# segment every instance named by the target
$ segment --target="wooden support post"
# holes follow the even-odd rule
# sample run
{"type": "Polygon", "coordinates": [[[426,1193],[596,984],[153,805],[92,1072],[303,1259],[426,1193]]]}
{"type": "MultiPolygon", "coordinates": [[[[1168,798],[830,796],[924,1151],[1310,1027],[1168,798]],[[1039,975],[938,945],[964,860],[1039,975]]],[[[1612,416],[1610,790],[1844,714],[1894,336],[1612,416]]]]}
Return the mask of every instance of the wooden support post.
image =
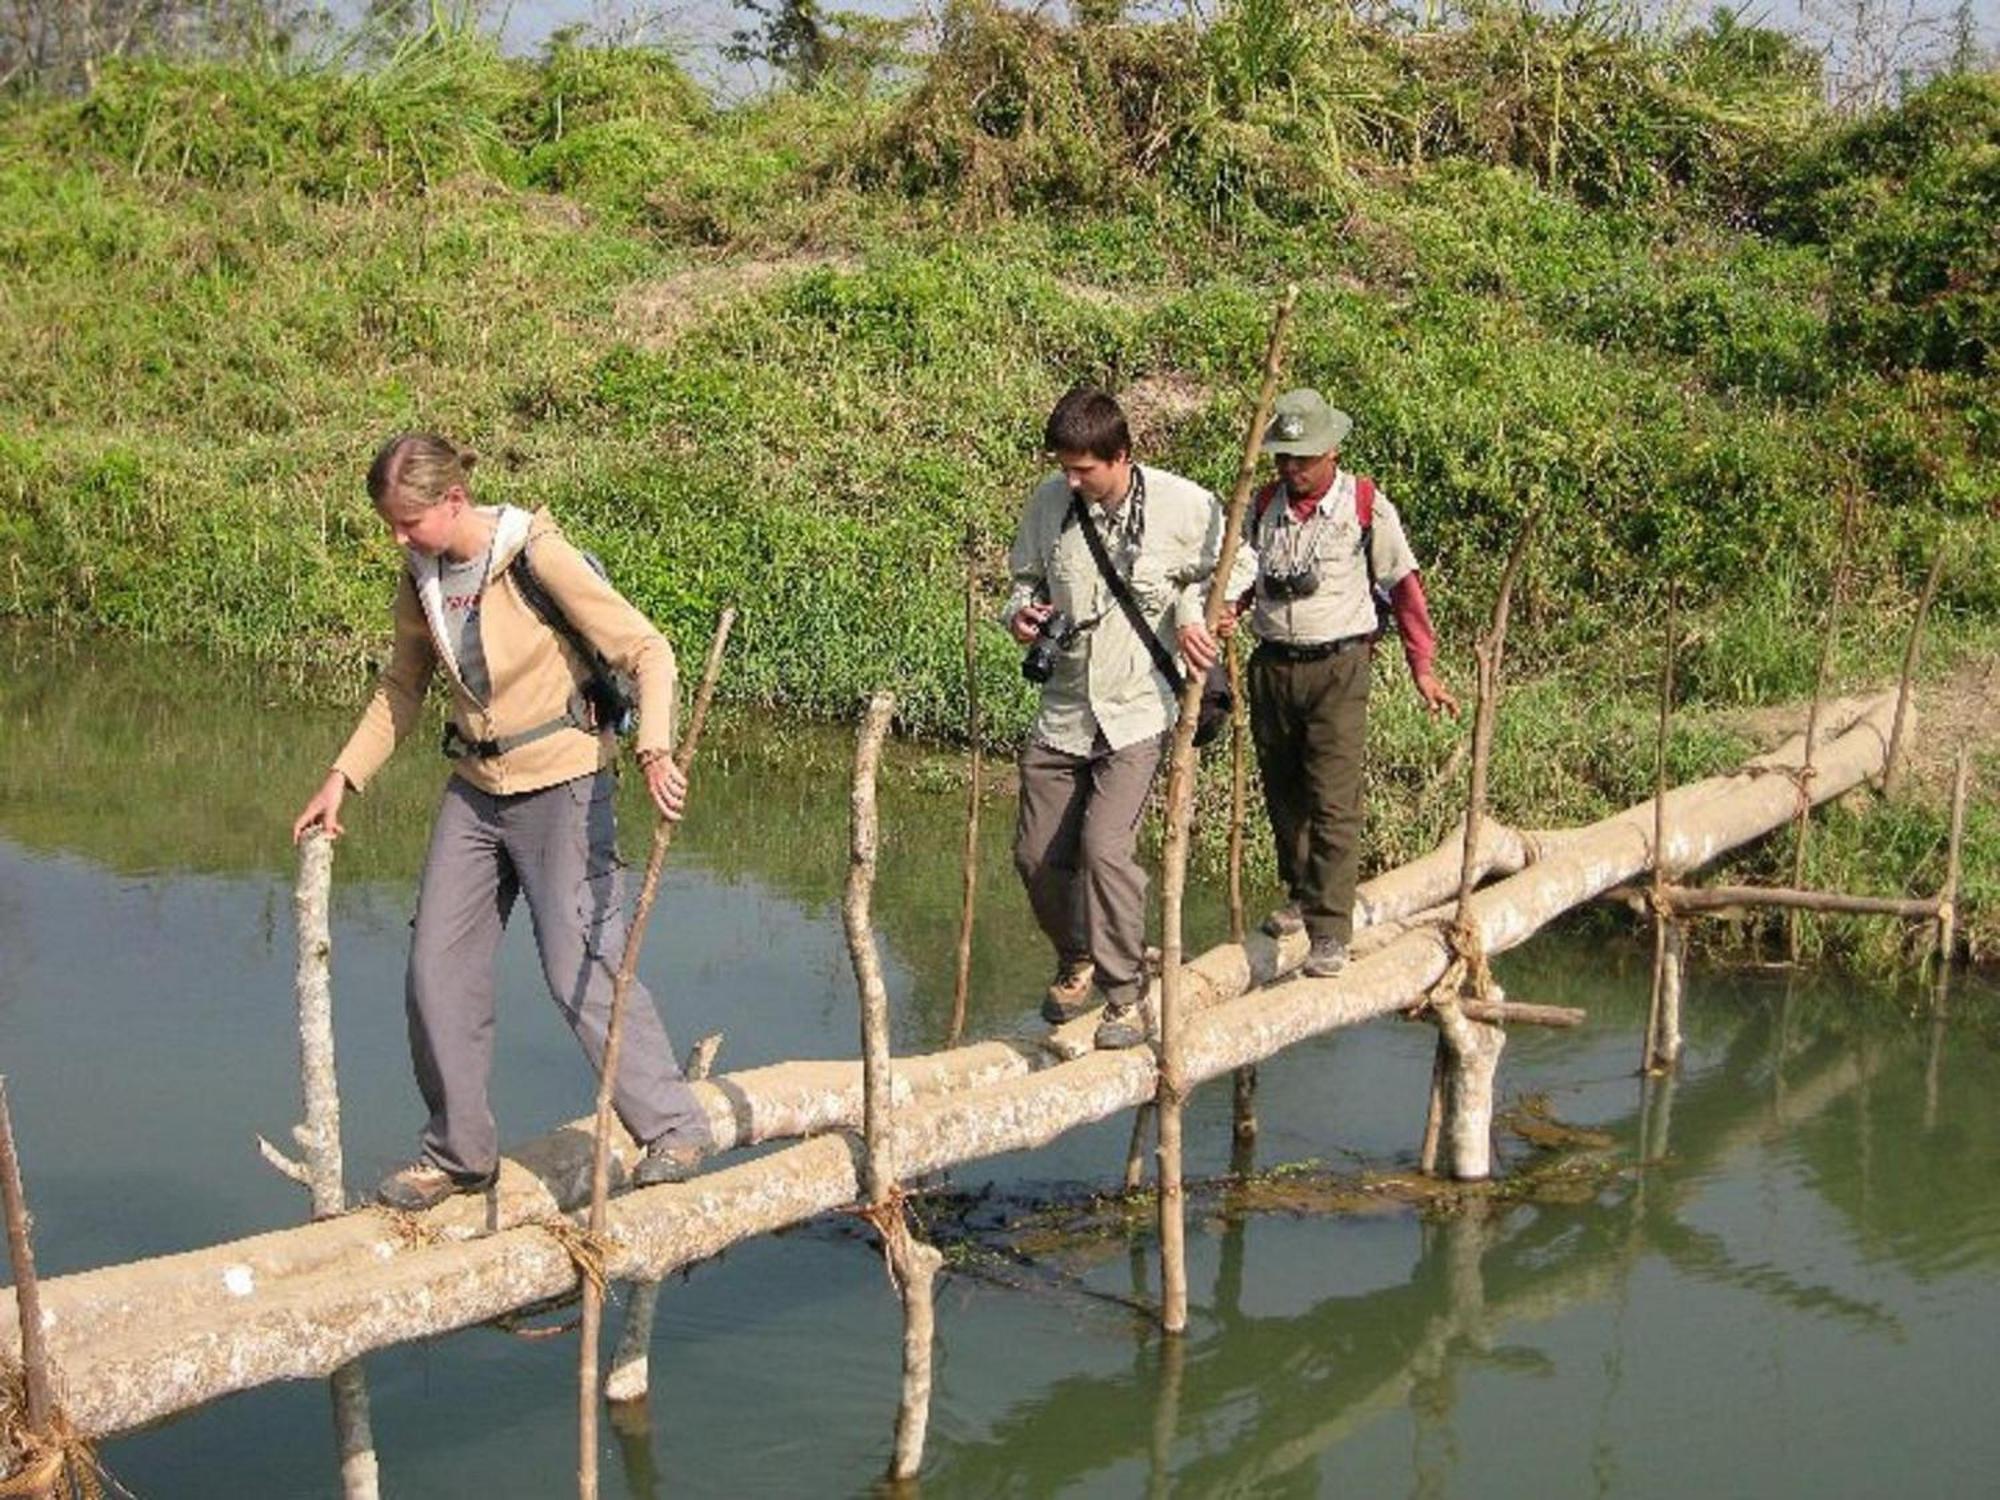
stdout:
{"type": "Polygon", "coordinates": [[[1957,759],[1951,808],[1946,874],[1937,901],[1937,928],[1938,992],[1941,1003],[1947,992],[1950,972],[1955,959],[1956,935],[1956,908],[1961,872],[1962,846],[1970,773],[1969,750],[1961,744],[1957,759]]]}
{"type": "Polygon", "coordinates": [[[1470,1020],[1463,1007],[1464,1000],[1485,1001],[1489,984],[1484,953],[1479,951],[1468,911],[1478,872],[1478,851],[1512,591],[1524,566],[1537,519],[1532,511],[1524,517],[1502,573],[1489,631],[1476,647],[1475,709],[1468,790],[1453,942],[1459,955],[1452,971],[1431,993],[1430,1009],[1439,1028],[1419,1168],[1427,1175],[1435,1173],[1440,1143],[1452,1145],[1452,1174],[1461,1180],[1479,1180],[1490,1174],[1490,1133],[1493,1073],[1505,1037],[1493,1023],[1470,1020]],[[1461,1112],[1485,1109],[1483,1122],[1461,1112]]]}
{"type": "Polygon", "coordinates": [[[1922,589],[1906,645],[1899,682],[1897,703],[1880,784],[1884,798],[1893,796],[1899,784],[1900,757],[1909,701],[1912,695],[1923,630],[1946,566],[1946,548],[1941,540],[1922,589]]]}
{"type": "MultiPolygon", "coordinates": [[[[1244,841],[1247,812],[1247,713],[1238,634],[1232,633],[1225,647],[1232,698],[1230,733],[1231,767],[1231,793],[1228,850],[1228,893],[1231,943],[1243,944],[1247,929],[1243,884],[1244,841]]],[[[1257,1082],[1256,1068],[1252,1065],[1236,1070],[1232,1098],[1232,1138],[1240,1148],[1254,1142],[1258,1130],[1254,1107],[1257,1082]]]]}
{"type": "Polygon", "coordinates": [[[870,904],[879,848],[875,774],[895,701],[891,695],[879,692],[870,699],[858,737],[852,787],[850,865],[843,907],[844,926],[859,991],[863,1069],[865,1159],[861,1176],[869,1217],[880,1233],[891,1282],[899,1290],[904,1314],[902,1383],[889,1480],[913,1479],[920,1469],[927,1429],[932,1378],[933,1284],[943,1257],[934,1247],[916,1240],[910,1232],[896,1176],[892,1130],[892,1087],[887,995],[872,931],[870,904]]]}
{"type": "Polygon", "coordinates": [[[1641,1074],[1654,1074],[1667,1065],[1661,1047],[1669,930],[1674,922],[1664,900],[1666,884],[1666,848],[1665,807],[1667,788],[1667,746],[1674,687],[1677,586],[1669,582],[1660,673],[1656,744],[1656,773],[1652,861],[1652,895],[1653,959],[1649,1008],[1642,1049],[1641,1074]]]}
{"type": "MultiPolygon", "coordinates": [[[[1195,754],[1193,743],[1203,683],[1201,672],[1186,672],[1171,742],[1166,795],[1166,824],[1161,877],[1162,962],[1159,1011],[1159,1057],[1157,1091],[1159,1146],[1159,1225],[1162,1269],[1161,1316],[1163,1330],[1172,1335],[1184,1331],[1187,1319],[1184,1207],[1182,1181],[1182,1110],[1188,1084],[1181,1054],[1182,910],[1194,789],[1195,754]]],[[[1265,354],[1261,386],[1246,436],[1214,571],[1209,581],[1204,618],[1211,635],[1227,598],[1227,583],[1239,547],[1264,427],[1274,398],[1285,335],[1299,292],[1295,285],[1288,288],[1275,311],[1265,354]]]]}
{"type": "Polygon", "coordinates": [[[24,1379],[26,1434],[38,1450],[11,1483],[21,1484],[20,1493],[31,1497],[54,1493],[65,1466],[56,1433],[47,1347],[30,1234],[31,1221],[26,1202],[4,1077],[0,1075],[0,1206],[3,1210],[21,1334],[21,1359],[24,1379]]]}
{"type": "MultiPolygon", "coordinates": [[[[315,829],[302,839],[295,902],[297,949],[295,980],[298,1015],[304,1121],[298,1137],[305,1150],[312,1219],[325,1219],[346,1211],[332,1014],[330,902],[333,841],[315,829]]],[[[368,1394],[362,1365],[357,1361],[336,1369],[330,1380],[334,1425],[343,1496],[348,1500],[374,1500],[379,1493],[378,1466],[372,1437],[368,1394]]]]}
{"type": "Polygon", "coordinates": [[[962,905],[957,944],[953,1006],[948,1045],[956,1046],[963,1036],[968,1006],[978,864],[978,839],[982,770],[981,721],[977,658],[977,590],[978,542],[976,529],[968,523],[965,540],[966,568],[964,611],[964,653],[967,702],[968,782],[962,868],[962,905]]]}
{"type": "Polygon", "coordinates": [[[1258,1073],[1255,1065],[1247,1065],[1236,1070],[1233,1076],[1232,1119],[1232,1139],[1239,1144],[1253,1143],[1259,1133],[1255,1111],[1255,1099],[1258,1082],[1258,1073]]]}
{"type": "MultiPolygon", "coordinates": [[[[611,1102],[621,1053],[623,1013],[676,823],[662,818],[655,824],[646,870],[615,978],[594,1115],[590,1205],[587,1220],[588,1235],[598,1240],[604,1235],[608,1194],[611,1102]]],[[[604,1296],[600,1279],[580,1272],[582,1312],[579,1352],[579,1494],[582,1500],[594,1500],[598,1492],[597,1414],[599,1383],[598,1360],[604,1296]]],[[[674,759],[684,775],[691,771],[736,613],[732,605],[721,611],[694,704],[674,759]]]]}
{"type": "Polygon", "coordinates": [[[1155,1106],[1154,1101],[1146,1101],[1133,1112],[1133,1123],[1125,1161],[1123,1185],[1126,1192],[1134,1192],[1142,1187],[1145,1179],[1145,1139],[1148,1127],[1154,1120],[1155,1106]]]}
{"type": "Polygon", "coordinates": [[[1649,1043],[1654,1065],[1649,1071],[1669,1071],[1677,1065],[1683,1049],[1681,1018],[1685,970],[1685,925],[1675,919],[1662,922],[1664,939],[1660,967],[1660,1000],[1657,1019],[1649,1043]]]}
{"type": "MultiPolygon", "coordinates": [[[[644,1402],[649,1394],[651,1342],[662,1283],[658,1280],[632,1281],[618,1344],[614,1349],[604,1386],[606,1401],[622,1406],[644,1402]]],[[[702,1038],[690,1051],[683,1073],[690,1083],[705,1080],[711,1072],[723,1038],[719,1032],[702,1038]]]]}
{"type": "MultiPolygon", "coordinates": [[[[1803,763],[1800,769],[1801,792],[1795,826],[1794,888],[1804,885],[1811,803],[1806,791],[1815,773],[1818,719],[1833,650],[1837,640],[1849,557],[1858,510],[1858,493],[1850,486],[1844,498],[1840,539],[1830,580],[1827,617],[1808,716],[1803,763]]],[[[1800,928],[1797,910],[1787,913],[1787,951],[1789,960],[1796,965],[1800,956],[1800,928]]]]}
{"type": "Polygon", "coordinates": [[[1436,1176],[1444,1117],[1447,1082],[1450,1071],[1450,1054],[1441,1029],[1434,1040],[1433,1061],[1427,1097],[1426,1119],[1419,1155],[1419,1172],[1425,1176],[1436,1176]]]}
{"type": "Polygon", "coordinates": [[[1508,1033],[1497,1025],[1472,1021],[1461,1014],[1442,1014],[1440,1026],[1451,1052],[1444,1101],[1443,1139],[1450,1151],[1451,1175],[1458,1181],[1483,1181],[1492,1174],[1491,1146],[1495,1083],[1499,1059],[1508,1033]]]}
{"type": "Polygon", "coordinates": [[[1232,698],[1230,729],[1231,777],[1230,815],[1227,852],[1228,875],[1229,930],[1231,943],[1243,944],[1247,930],[1243,883],[1243,868],[1247,803],[1247,715],[1238,634],[1233,632],[1224,646],[1232,698]]]}

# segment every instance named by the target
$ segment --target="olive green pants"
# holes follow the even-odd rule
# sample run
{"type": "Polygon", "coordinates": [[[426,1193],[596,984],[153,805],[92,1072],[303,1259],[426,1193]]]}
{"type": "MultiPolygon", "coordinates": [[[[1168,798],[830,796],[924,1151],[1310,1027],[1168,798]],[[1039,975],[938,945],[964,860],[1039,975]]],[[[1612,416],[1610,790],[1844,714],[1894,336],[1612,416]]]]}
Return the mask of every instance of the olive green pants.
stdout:
{"type": "Polygon", "coordinates": [[[1350,941],[1363,825],[1363,766],[1372,653],[1366,644],[1357,644],[1314,661],[1288,661],[1261,647],[1251,658],[1247,677],[1251,724],[1275,844],[1278,869],[1290,899],[1299,906],[1311,937],[1350,941]]]}

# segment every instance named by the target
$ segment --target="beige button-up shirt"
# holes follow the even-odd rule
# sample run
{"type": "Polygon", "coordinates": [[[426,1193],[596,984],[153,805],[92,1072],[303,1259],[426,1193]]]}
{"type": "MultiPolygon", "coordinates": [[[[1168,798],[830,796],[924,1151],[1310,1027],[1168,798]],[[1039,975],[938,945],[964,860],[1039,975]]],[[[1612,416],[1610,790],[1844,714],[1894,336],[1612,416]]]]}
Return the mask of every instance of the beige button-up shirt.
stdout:
{"type": "MultiPolygon", "coordinates": [[[[1047,601],[1088,629],[1057,658],[1054,673],[1043,686],[1041,709],[1033,732],[1040,743],[1069,755],[1091,755],[1100,732],[1112,751],[1161,734],[1174,723],[1178,700],[1096,566],[1080,524],[1065,524],[1072,501],[1067,484],[1060,472],[1042,481],[1029,500],[1009,556],[1014,588],[1005,610],[1008,621],[1027,604],[1047,601]]],[[[1178,654],[1177,630],[1203,618],[1204,585],[1214,569],[1223,533],[1223,510],[1212,493],[1179,475],[1149,466],[1142,468],[1143,506],[1124,501],[1114,509],[1089,506],[1112,562],[1129,582],[1136,602],[1169,653],[1178,654]]],[[[1231,582],[1231,595],[1247,588],[1254,574],[1254,559],[1240,547],[1231,582]]]]}
{"type": "MultiPolygon", "coordinates": [[[[1377,618],[1369,588],[1368,565],[1362,556],[1355,476],[1341,469],[1314,511],[1302,522],[1291,514],[1288,494],[1281,484],[1264,514],[1248,527],[1261,575],[1287,575],[1309,570],[1319,578],[1316,590],[1305,598],[1274,599],[1259,584],[1250,623],[1258,639],[1310,646],[1374,632],[1377,618]]],[[[1371,532],[1375,580],[1387,590],[1418,567],[1396,509],[1377,486],[1372,503],[1371,532]]]]}

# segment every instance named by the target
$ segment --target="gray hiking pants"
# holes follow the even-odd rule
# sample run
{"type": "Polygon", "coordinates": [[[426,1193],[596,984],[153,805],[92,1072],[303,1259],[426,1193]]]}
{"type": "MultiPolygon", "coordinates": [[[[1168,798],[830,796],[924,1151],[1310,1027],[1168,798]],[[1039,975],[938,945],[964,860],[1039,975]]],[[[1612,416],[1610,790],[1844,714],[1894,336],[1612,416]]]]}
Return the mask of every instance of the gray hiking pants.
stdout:
{"type": "Polygon", "coordinates": [[[1135,852],[1137,828],[1162,751],[1161,735],[1112,751],[1100,734],[1091,756],[1075,756],[1032,741],[1021,751],[1015,862],[1037,920],[1063,962],[1087,957],[1096,964],[1098,988],[1114,1003],[1132,1003],[1143,990],[1147,875],[1135,852]]]}
{"type": "MultiPolygon", "coordinates": [[[[548,989],[596,1070],[601,1064],[614,980],[626,933],[615,844],[612,774],[608,770],[528,793],[498,797],[453,777],[445,789],[423,872],[407,973],[406,1004],[414,1071],[430,1117],[422,1137],[423,1155],[455,1175],[485,1175],[498,1163],[498,1135],[486,1092],[494,1047],[496,951],[518,895],[525,894],[548,989]]],[[[683,1077],[650,994],[635,979],[627,999],[614,1104],[620,1121],[642,1143],[706,1144],[707,1122],[683,1077]]]]}

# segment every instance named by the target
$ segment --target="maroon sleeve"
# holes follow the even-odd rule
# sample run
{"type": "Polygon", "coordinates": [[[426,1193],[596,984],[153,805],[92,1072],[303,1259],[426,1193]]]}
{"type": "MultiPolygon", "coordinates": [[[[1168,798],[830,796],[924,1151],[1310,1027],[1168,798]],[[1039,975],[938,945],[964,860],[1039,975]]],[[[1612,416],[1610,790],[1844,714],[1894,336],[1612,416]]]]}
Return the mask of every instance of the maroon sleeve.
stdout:
{"type": "Polygon", "coordinates": [[[1435,636],[1419,574],[1412,570],[1390,589],[1390,600],[1404,648],[1407,663],[1414,679],[1430,671],[1435,657],[1435,636]]]}

